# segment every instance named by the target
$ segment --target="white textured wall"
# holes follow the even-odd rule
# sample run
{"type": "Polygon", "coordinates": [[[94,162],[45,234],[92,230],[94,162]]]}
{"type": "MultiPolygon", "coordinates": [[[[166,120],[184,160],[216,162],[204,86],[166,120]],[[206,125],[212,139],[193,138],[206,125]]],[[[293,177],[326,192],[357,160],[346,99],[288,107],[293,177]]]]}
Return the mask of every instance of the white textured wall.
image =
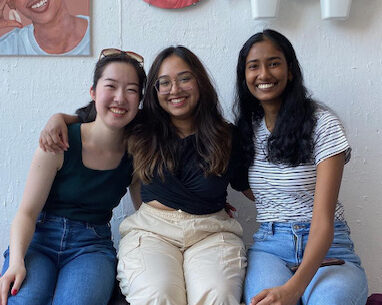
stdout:
{"type": "MultiPolygon", "coordinates": [[[[382,194],[382,128],[380,120],[382,113],[382,0],[353,0],[350,19],[346,21],[324,21],[320,19],[319,0],[282,0],[279,19],[273,21],[261,22],[250,19],[250,0],[204,0],[192,7],[175,11],[165,10],[152,7],[140,0],[95,0],[93,4],[93,57],[85,58],[1,57],[0,65],[0,250],[5,249],[8,243],[9,227],[21,198],[25,179],[40,130],[49,116],[58,111],[71,112],[87,102],[92,70],[100,49],[107,47],[116,47],[144,54],[147,68],[159,50],[171,44],[182,44],[190,48],[200,57],[214,77],[227,118],[231,118],[230,111],[233,95],[235,63],[238,51],[245,40],[252,34],[265,27],[271,27],[281,31],[293,42],[305,74],[306,84],[316,98],[326,103],[336,111],[345,124],[353,150],[352,160],[346,167],[340,196],[345,206],[347,219],[352,230],[352,236],[369,278],[370,293],[382,290],[382,207],[380,198],[382,194]]],[[[245,239],[248,244],[254,227],[255,212],[252,206],[239,195],[230,194],[230,201],[239,208],[239,215],[246,232],[245,239]]],[[[129,201],[125,200],[123,205],[116,210],[117,222],[127,213],[131,212],[129,201]]]]}

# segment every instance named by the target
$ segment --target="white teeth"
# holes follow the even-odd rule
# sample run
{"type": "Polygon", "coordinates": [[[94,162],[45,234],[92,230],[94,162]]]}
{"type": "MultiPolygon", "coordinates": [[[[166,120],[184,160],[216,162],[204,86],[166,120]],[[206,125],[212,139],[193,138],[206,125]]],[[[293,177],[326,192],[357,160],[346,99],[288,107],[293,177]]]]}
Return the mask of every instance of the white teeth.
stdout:
{"type": "Polygon", "coordinates": [[[178,98],[176,99],[171,99],[171,103],[175,104],[180,103],[185,99],[183,98],[178,98]]]}
{"type": "Polygon", "coordinates": [[[35,4],[30,8],[34,8],[33,9],[39,8],[45,5],[47,5],[45,4],[49,1],[47,0],[41,0],[41,1],[35,4]]]}
{"type": "Polygon", "coordinates": [[[110,108],[110,111],[116,114],[125,114],[126,112],[126,110],[114,108],[110,108]]]}
{"type": "Polygon", "coordinates": [[[270,88],[274,86],[274,83],[266,83],[264,84],[260,84],[256,86],[260,89],[266,89],[270,88]]]}

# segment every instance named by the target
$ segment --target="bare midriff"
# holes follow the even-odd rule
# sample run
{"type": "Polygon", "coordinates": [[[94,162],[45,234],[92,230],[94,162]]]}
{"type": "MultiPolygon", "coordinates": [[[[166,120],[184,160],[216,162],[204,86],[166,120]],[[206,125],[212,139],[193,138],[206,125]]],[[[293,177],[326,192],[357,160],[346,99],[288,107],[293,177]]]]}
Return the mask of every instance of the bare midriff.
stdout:
{"type": "Polygon", "coordinates": [[[163,204],[156,200],[153,200],[146,203],[146,204],[150,205],[152,207],[159,209],[165,210],[174,211],[175,209],[169,207],[163,204]]]}

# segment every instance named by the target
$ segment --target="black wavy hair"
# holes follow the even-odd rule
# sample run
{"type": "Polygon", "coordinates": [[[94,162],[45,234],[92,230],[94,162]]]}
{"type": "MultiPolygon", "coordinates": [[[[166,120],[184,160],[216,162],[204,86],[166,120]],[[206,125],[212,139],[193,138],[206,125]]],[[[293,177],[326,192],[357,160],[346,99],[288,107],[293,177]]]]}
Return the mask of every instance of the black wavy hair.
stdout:
{"type": "MultiPolygon", "coordinates": [[[[139,62],[135,59],[123,53],[118,54],[113,54],[105,56],[98,60],[95,67],[93,77],[93,82],[92,87],[95,89],[99,80],[108,64],[118,62],[124,63],[132,65],[136,72],[138,76],[139,82],[139,99],[141,100],[143,96],[143,89],[145,88],[147,79],[146,74],[143,68],[139,62]]],[[[76,110],[76,114],[81,122],[91,122],[95,120],[97,114],[94,100],[92,100],[87,105],[76,110]]],[[[136,122],[141,115],[137,115],[132,122],[136,122]]]]}
{"type": "Polygon", "coordinates": [[[292,75],[292,80],[288,81],[287,85],[283,93],[283,101],[278,114],[274,128],[268,139],[267,148],[267,157],[269,162],[277,164],[282,164],[294,166],[312,161],[313,145],[313,133],[316,123],[316,119],[314,115],[317,108],[317,103],[311,99],[304,85],[302,72],[293,47],[290,41],[284,36],[278,32],[270,29],[266,29],[262,32],[259,32],[250,37],[244,44],[239,54],[237,66],[237,73],[235,102],[233,108],[235,116],[235,122],[240,132],[244,155],[244,162],[248,167],[252,164],[255,152],[254,141],[254,129],[258,127],[264,115],[264,111],[259,100],[251,94],[247,86],[245,77],[246,61],[248,55],[253,45],[259,42],[267,40],[272,42],[276,48],[282,52],[285,56],[288,68],[292,75]]]}

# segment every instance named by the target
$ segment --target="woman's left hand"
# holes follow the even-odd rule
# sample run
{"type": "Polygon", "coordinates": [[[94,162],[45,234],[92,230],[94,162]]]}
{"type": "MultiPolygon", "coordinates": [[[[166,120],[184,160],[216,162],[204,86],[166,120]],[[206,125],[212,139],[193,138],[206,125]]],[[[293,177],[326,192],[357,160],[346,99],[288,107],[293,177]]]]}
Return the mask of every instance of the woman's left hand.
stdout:
{"type": "Polygon", "coordinates": [[[299,297],[296,292],[289,289],[284,285],[264,290],[251,299],[250,305],[295,305],[298,303],[299,297]]]}
{"type": "Polygon", "coordinates": [[[235,212],[237,211],[236,208],[227,202],[226,201],[225,210],[227,214],[228,214],[230,218],[235,218],[234,213],[235,212]]]}
{"type": "MultiPolygon", "coordinates": [[[[21,23],[16,20],[15,20],[6,19],[4,16],[5,6],[8,5],[9,0],[0,0],[0,29],[10,27],[15,27],[22,28],[23,26],[21,23]]],[[[16,17],[14,18],[16,19],[16,17]]]]}

